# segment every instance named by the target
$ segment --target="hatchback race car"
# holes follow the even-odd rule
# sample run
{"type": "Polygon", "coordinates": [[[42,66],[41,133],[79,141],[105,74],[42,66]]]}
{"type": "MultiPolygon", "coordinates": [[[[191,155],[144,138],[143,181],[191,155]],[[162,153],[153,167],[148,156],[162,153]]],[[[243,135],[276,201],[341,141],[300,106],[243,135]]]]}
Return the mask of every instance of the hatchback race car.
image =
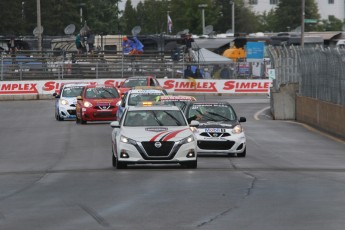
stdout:
{"type": "Polygon", "coordinates": [[[197,168],[196,141],[191,127],[197,127],[199,122],[193,121],[189,127],[185,117],[181,110],[175,106],[130,106],[125,112],[121,121],[115,121],[110,124],[113,128],[112,135],[112,165],[118,169],[125,168],[130,164],[145,164],[150,163],[155,164],[180,164],[185,167],[190,168],[197,168]]]}
{"type": "Polygon", "coordinates": [[[198,153],[217,154],[237,155],[237,157],[246,157],[246,138],[243,127],[240,122],[245,122],[247,118],[243,117],[238,118],[234,109],[228,102],[189,102],[184,111],[188,121],[194,120],[198,120],[200,124],[195,134],[197,139],[198,153]]]}
{"type": "Polygon", "coordinates": [[[164,104],[171,105],[175,105],[181,109],[182,110],[184,110],[185,107],[189,101],[196,101],[196,98],[192,96],[186,96],[176,95],[178,96],[170,95],[166,95],[162,96],[158,96],[156,99],[157,102],[161,102],[164,104]]]}
{"type": "Polygon", "coordinates": [[[66,83],[60,88],[59,93],[55,93],[52,95],[56,98],[55,103],[55,116],[56,120],[61,121],[67,119],[75,119],[76,117],[76,110],[77,96],[80,96],[82,92],[83,88],[83,87],[87,85],[87,83],[66,83]]]}
{"type": "Polygon", "coordinates": [[[117,88],[111,85],[86,85],[83,90],[82,95],[77,97],[76,114],[76,123],[86,124],[88,120],[89,121],[112,121],[117,119],[116,115],[118,108],[116,104],[120,101],[120,94],[117,88]]]}
{"type": "Polygon", "coordinates": [[[151,76],[133,76],[135,77],[130,77],[125,80],[119,87],[120,93],[122,94],[126,92],[136,86],[160,86],[159,82],[158,81],[155,77],[151,76]]]}
{"type": "Polygon", "coordinates": [[[122,97],[121,101],[119,101],[117,105],[118,107],[117,115],[117,119],[120,120],[125,109],[130,106],[134,106],[144,101],[150,101],[154,102],[155,101],[157,96],[161,96],[166,94],[166,92],[162,89],[153,89],[147,88],[143,89],[139,88],[134,88],[125,93],[122,97]]]}

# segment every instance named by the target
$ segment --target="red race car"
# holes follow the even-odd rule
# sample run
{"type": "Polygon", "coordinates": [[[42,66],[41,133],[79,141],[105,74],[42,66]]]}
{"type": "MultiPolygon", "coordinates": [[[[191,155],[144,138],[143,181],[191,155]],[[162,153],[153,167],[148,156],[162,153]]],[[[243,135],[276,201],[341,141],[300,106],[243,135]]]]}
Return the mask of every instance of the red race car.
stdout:
{"type": "Polygon", "coordinates": [[[119,87],[119,89],[121,93],[122,94],[126,93],[126,92],[134,87],[139,86],[160,86],[159,82],[158,81],[155,77],[151,76],[133,76],[135,77],[130,77],[125,80],[119,87]]]}
{"type": "Polygon", "coordinates": [[[120,101],[120,93],[118,89],[111,85],[88,85],[85,86],[81,95],[77,97],[76,112],[76,123],[86,124],[88,120],[89,121],[112,121],[117,120],[116,114],[118,109],[116,105],[117,102],[120,101]]]}

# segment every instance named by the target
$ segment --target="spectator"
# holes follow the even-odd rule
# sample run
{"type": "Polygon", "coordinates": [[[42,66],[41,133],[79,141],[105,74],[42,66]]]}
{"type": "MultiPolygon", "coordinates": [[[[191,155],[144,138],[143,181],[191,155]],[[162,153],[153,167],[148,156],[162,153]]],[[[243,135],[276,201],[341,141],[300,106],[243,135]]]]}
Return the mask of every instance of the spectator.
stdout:
{"type": "Polygon", "coordinates": [[[197,79],[203,79],[203,76],[199,68],[196,68],[194,75],[194,78],[197,79]]]}
{"type": "Polygon", "coordinates": [[[131,40],[126,37],[128,36],[124,36],[122,40],[123,40],[122,45],[122,47],[124,55],[129,55],[133,50],[133,46],[134,46],[132,41],[131,40]]]}
{"type": "Polygon", "coordinates": [[[204,79],[210,79],[211,77],[211,75],[208,68],[204,68],[204,79]]]}
{"type": "Polygon", "coordinates": [[[144,46],[137,38],[138,37],[133,37],[133,41],[132,42],[133,46],[131,47],[133,47],[132,52],[129,53],[131,54],[137,55],[139,54],[143,54],[143,50],[144,46]]]}
{"type": "Polygon", "coordinates": [[[75,43],[77,50],[77,54],[81,54],[82,52],[82,47],[81,38],[81,34],[79,34],[81,33],[77,34],[75,41],[75,43]]]}
{"type": "Polygon", "coordinates": [[[91,30],[90,30],[87,35],[87,40],[89,51],[89,53],[93,54],[94,52],[94,48],[95,36],[92,32],[91,30]]]}
{"type": "Polygon", "coordinates": [[[184,78],[190,78],[190,77],[194,78],[194,74],[191,68],[191,65],[187,65],[187,67],[184,71],[184,78]]]}
{"type": "Polygon", "coordinates": [[[194,39],[192,38],[192,34],[187,34],[186,39],[185,37],[185,42],[186,48],[185,52],[187,60],[187,61],[191,62],[192,61],[193,53],[192,46],[192,42],[194,42],[194,39]]]}

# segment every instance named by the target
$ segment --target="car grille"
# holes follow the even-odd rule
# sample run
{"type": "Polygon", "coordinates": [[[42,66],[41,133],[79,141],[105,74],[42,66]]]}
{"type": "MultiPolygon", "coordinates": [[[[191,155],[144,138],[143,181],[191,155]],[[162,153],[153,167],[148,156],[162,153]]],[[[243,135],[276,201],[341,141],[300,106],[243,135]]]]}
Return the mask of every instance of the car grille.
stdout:
{"type": "Polygon", "coordinates": [[[95,104],[94,109],[99,110],[106,110],[115,108],[115,106],[113,106],[109,103],[100,103],[96,105],[95,104]]]}
{"type": "Polygon", "coordinates": [[[210,132],[204,132],[199,134],[201,135],[199,136],[210,137],[225,137],[232,136],[228,133],[224,133],[210,132]]]}
{"type": "Polygon", "coordinates": [[[175,143],[176,142],[168,141],[159,142],[161,143],[161,147],[159,148],[155,147],[155,143],[157,142],[151,141],[147,142],[142,142],[142,146],[143,146],[146,152],[149,157],[164,157],[168,156],[172,149],[175,143]]]}
{"type": "Polygon", "coordinates": [[[76,110],[67,110],[67,112],[71,115],[76,115],[76,110]]]}
{"type": "Polygon", "coordinates": [[[209,150],[228,150],[232,148],[232,146],[236,143],[233,141],[197,141],[197,144],[200,149],[209,150]]]}

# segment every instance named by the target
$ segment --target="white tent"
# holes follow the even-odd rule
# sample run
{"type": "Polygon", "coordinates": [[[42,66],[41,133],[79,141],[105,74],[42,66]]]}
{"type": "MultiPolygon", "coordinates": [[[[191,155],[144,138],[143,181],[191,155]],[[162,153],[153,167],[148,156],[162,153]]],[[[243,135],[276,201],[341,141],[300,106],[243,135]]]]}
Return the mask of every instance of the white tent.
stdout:
{"type": "Polygon", "coordinates": [[[197,62],[201,63],[220,64],[227,64],[232,63],[232,60],[228,58],[217,54],[204,48],[202,48],[200,49],[195,51],[194,49],[193,54],[193,59],[197,62]]]}

